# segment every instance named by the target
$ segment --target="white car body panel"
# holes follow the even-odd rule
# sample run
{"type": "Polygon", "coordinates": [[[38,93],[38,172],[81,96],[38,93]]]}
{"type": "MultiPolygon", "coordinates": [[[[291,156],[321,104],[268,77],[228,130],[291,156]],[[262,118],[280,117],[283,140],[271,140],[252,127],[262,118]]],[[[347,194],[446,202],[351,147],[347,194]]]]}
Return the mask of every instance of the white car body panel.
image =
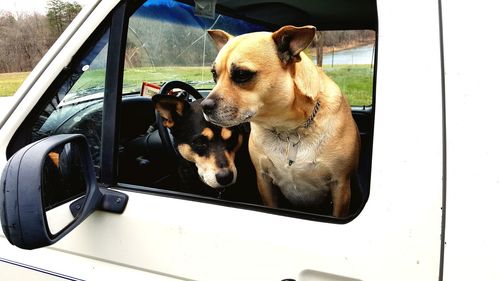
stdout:
{"type": "MultiPolygon", "coordinates": [[[[379,0],[378,5],[379,31],[376,88],[376,109],[370,196],[364,209],[356,219],[346,224],[323,223],[248,210],[127,191],[130,198],[124,213],[119,215],[97,211],[63,239],[51,247],[30,251],[20,250],[9,244],[3,235],[0,239],[0,279],[39,279],[51,274],[33,273],[33,269],[20,270],[4,260],[83,280],[120,279],[153,280],[185,279],[204,280],[282,280],[288,278],[305,280],[440,280],[443,187],[443,114],[438,2],[429,0],[410,2],[379,0]]],[[[443,280],[498,280],[500,275],[496,261],[500,260],[500,230],[495,226],[500,185],[498,166],[500,137],[497,129],[499,117],[494,109],[487,109],[486,99],[493,106],[499,104],[499,94],[494,84],[498,78],[499,55],[495,48],[500,44],[489,44],[483,50],[489,57],[465,60],[463,38],[457,30],[467,30],[469,34],[482,30],[481,38],[492,37],[491,29],[500,25],[489,2],[479,5],[495,23],[476,22],[463,20],[461,12],[470,8],[454,1],[444,1],[443,9],[446,82],[447,160],[446,241],[443,280]]],[[[3,156],[14,133],[41,96],[89,35],[118,1],[93,1],[72,25],[80,27],[72,37],[71,26],[49,52],[54,60],[44,59],[28,78],[16,95],[15,108],[0,131],[0,150],[3,156]],[[71,37],[63,49],[58,48],[71,37]]],[[[8,159],[1,157],[0,168],[8,159]]]]}
{"type": "Polygon", "coordinates": [[[500,55],[497,50],[500,43],[499,37],[489,35],[497,32],[500,22],[497,12],[500,6],[497,2],[479,1],[471,5],[461,1],[444,1],[443,6],[446,85],[448,156],[448,174],[446,232],[446,243],[444,261],[444,275],[446,280],[500,280],[500,269],[497,264],[500,259],[500,228],[498,224],[500,189],[500,146],[500,118],[496,106],[500,104],[499,77],[500,55]],[[467,44],[477,40],[481,41],[476,46],[467,44]]]}

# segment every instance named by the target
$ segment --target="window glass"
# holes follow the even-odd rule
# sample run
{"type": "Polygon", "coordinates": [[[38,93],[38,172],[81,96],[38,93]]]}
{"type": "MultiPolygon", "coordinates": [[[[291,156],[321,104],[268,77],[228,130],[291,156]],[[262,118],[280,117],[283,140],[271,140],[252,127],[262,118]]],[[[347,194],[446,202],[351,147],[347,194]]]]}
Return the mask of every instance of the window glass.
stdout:
{"type": "Polygon", "coordinates": [[[102,119],[102,100],[104,92],[105,70],[106,66],[107,48],[109,34],[106,32],[88,52],[84,55],[82,59],[71,68],[71,72],[52,98],[47,104],[35,123],[32,132],[32,142],[48,136],[59,134],[77,133],[85,135],[90,146],[91,155],[96,169],[98,169],[100,164],[101,129],[102,119]]]}
{"type": "Polygon", "coordinates": [[[159,84],[166,81],[180,80],[189,84],[198,89],[211,89],[214,85],[210,68],[216,56],[217,52],[211,39],[206,32],[209,29],[222,29],[233,35],[263,30],[261,26],[219,14],[213,19],[205,18],[196,16],[192,7],[188,5],[173,1],[163,1],[151,0],[145,2],[133,15],[129,20],[129,24],[125,59],[124,88],[123,93],[137,92],[141,90],[143,81],[159,84]]]}

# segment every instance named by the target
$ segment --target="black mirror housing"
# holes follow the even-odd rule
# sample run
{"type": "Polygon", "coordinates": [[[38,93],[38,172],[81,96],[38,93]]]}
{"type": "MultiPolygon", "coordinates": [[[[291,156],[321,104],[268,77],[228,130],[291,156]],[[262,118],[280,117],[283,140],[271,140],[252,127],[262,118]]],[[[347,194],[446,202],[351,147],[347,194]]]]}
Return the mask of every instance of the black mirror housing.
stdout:
{"type": "MultiPolygon", "coordinates": [[[[24,249],[34,249],[53,244],[66,235],[97,209],[104,209],[100,206],[109,205],[110,196],[114,202],[120,202],[119,206],[113,205],[113,212],[120,213],[124,210],[128,197],[124,194],[111,190],[101,189],[97,186],[95,173],[86,139],[83,135],[76,134],[68,135],[54,135],[28,145],[17,152],[9,159],[3,171],[0,184],[0,215],[3,231],[10,243],[24,249]],[[73,213],[74,219],[55,234],[51,233],[47,217],[47,202],[44,203],[44,188],[51,188],[43,185],[47,183],[47,170],[46,165],[48,157],[56,147],[64,147],[67,143],[75,147],[80,165],[78,175],[85,187],[85,195],[78,200],[82,204],[79,212],[73,213]],[[115,200],[116,196],[120,197],[120,200],[115,200]]],[[[63,163],[67,169],[68,163],[63,163]]]]}

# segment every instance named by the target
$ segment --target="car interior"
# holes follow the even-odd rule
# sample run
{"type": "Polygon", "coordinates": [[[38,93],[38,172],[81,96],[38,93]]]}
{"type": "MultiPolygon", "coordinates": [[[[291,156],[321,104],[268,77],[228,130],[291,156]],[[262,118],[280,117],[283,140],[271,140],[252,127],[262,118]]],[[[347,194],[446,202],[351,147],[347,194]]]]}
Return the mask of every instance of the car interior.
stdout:
{"type": "MultiPolygon", "coordinates": [[[[225,202],[224,198],[202,198],[196,195],[182,194],[178,172],[179,153],[175,150],[170,133],[165,127],[161,126],[161,121],[155,110],[151,97],[141,94],[140,89],[123,93],[119,113],[118,182],[123,185],[170,196],[179,196],[196,200],[206,200],[219,204],[235,206],[234,202],[225,202]]],[[[371,30],[377,33],[377,24],[376,1],[370,0],[345,1],[341,0],[304,2],[305,1],[217,0],[217,13],[262,26],[267,30],[275,30],[284,25],[313,25],[319,30],[371,30]]],[[[10,156],[22,146],[48,135],[67,133],[80,133],[86,136],[92,151],[92,156],[98,172],[99,166],[103,104],[99,98],[77,103],[66,111],[58,105],[62,99],[61,91],[65,95],[69,89],[55,90],[53,86],[24,124],[16,134],[8,149],[10,156]],[[46,120],[53,120],[56,124],[44,132],[43,128],[48,126],[46,120]]],[[[361,136],[361,151],[358,172],[358,182],[353,193],[352,216],[359,214],[368,199],[370,183],[375,102],[376,44],[375,40],[372,62],[373,80],[370,104],[352,105],[352,113],[361,136]]],[[[178,88],[184,90],[185,98],[191,101],[208,95],[210,88],[198,88],[193,91],[181,88],[184,83],[180,83],[178,88]]],[[[183,9],[188,9],[191,16],[196,1],[166,1],[181,3],[183,9]]],[[[131,5],[131,16],[146,1],[130,1],[131,5]]],[[[164,77],[159,84],[164,86],[172,81],[189,82],[173,77],[164,77]]],[[[256,202],[257,198],[249,198],[242,203],[256,202]]],[[[158,4],[165,1],[149,0],[149,4],[158,4]]],[[[67,81],[68,75],[62,75],[60,81],[67,81]]],[[[88,45],[93,46],[97,44],[95,39],[88,45]]],[[[237,206],[260,205],[251,203],[237,206]]],[[[134,29],[129,34],[140,32],[134,29]]],[[[248,169],[252,170],[253,166],[249,163],[248,169]]],[[[60,82],[59,87],[65,84],[60,82]]]]}

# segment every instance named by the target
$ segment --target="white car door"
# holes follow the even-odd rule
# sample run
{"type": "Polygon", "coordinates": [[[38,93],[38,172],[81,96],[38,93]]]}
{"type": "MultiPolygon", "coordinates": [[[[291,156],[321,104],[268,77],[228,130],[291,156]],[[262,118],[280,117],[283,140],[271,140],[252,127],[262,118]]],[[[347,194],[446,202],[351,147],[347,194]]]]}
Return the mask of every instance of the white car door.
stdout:
{"type": "MultiPolygon", "coordinates": [[[[375,114],[372,151],[369,198],[360,214],[348,222],[319,215],[272,209],[254,204],[230,202],[162,190],[152,186],[120,181],[120,168],[117,164],[121,150],[118,128],[124,130],[118,114],[122,75],[131,75],[127,70],[133,62],[132,47],[142,52],[141,34],[130,25],[145,18],[145,14],[134,16],[133,2],[108,1],[89,6],[30,78],[31,84],[24,84],[25,94],[16,101],[16,108],[2,127],[0,149],[9,155],[21,147],[16,146],[24,138],[43,136],[65,129],[69,121],[55,127],[44,123],[36,127],[41,117],[59,124],[55,115],[44,116],[39,114],[48,108],[55,97],[59,98],[54,110],[60,113],[61,102],[69,112],[74,110],[72,131],[86,135],[102,184],[129,195],[128,203],[122,214],[97,211],[55,245],[27,252],[11,246],[6,239],[0,239],[2,275],[12,278],[25,268],[31,274],[74,280],[124,279],[249,280],[431,280],[440,278],[443,163],[442,98],[438,11],[436,1],[409,3],[388,0],[378,2],[377,52],[375,68],[376,86],[371,114],[375,114]],[[76,89],[94,89],[92,95],[81,94],[76,89]],[[93,130],[99,122],[104,129],[102,134],[93,130]],[[128,29],[129,41],[123,36],[128,29]],[[23,131],[29,122],[29,130],[23,131]]],[[[141,7],[158,5],[157,11],[162,11],[161,5],[186,12],[186,5],[171,1],[148,1],[141,7]]],[[[152,62],[153,72],[160,69],[152,62]]],[[[163,31],[151,28],[152,34],[163,31]]],[[[181,22],[174,22],[182,29],[181,22]]]]}

